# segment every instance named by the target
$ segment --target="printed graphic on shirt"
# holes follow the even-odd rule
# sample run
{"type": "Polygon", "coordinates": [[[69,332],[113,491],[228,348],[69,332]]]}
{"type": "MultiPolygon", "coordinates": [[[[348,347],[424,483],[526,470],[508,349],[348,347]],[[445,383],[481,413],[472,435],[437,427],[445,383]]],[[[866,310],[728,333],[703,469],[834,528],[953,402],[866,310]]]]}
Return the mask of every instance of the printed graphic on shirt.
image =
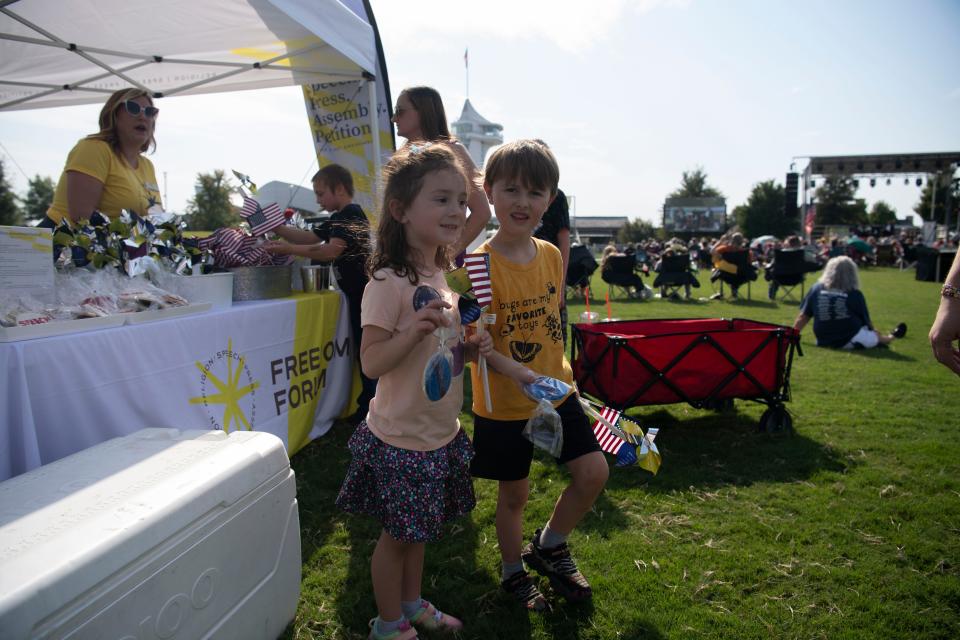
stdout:
{"type": "Polygon", "coordinates": [[[560,320],[554,311],[556,307],[552,303],[557,293],[557,286],[552,282],[547,282],[545,292],[535,296],[500,303],[500,312],[504,314],[504,321],[500,330],[500,337],[507,338],[511,355],[515,361],[526,364],[533,361],[545,345],[531,340],[541,326],[545,329],[548,337],[555,344],[563,341],[560,320]]]}
{"type": "Polygon", "coordinates": [[[849,316],[847,309],[847,294],[835,294],[831,292],[821,291],[818,301],[818,305],[817,316],[825,319],[836,320],[847,319],[849,316]]]}

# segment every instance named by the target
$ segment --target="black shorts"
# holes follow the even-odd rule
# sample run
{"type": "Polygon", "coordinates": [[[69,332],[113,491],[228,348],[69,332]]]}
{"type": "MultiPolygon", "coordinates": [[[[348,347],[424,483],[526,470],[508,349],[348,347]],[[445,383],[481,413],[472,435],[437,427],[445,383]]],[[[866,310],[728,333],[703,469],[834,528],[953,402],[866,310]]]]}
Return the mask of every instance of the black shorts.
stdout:
{"type": "MultiPolygon", "coordinates": [[[[528,477],[533,454],[534,445],[521,434],[527,420],[495,420],[475,415],[473,442],[475,454],[470,466],[471,474],[476,477],[504,481],[522,480],[528,477]]],[[[577,394],[573,392],[556,410],[560,416],[563,427],[563,444],[560,456],[556,460],[558,464],[564,464],[589,453],[601,450],[593,431],[592,423],[582,409],[577,394]]]]}

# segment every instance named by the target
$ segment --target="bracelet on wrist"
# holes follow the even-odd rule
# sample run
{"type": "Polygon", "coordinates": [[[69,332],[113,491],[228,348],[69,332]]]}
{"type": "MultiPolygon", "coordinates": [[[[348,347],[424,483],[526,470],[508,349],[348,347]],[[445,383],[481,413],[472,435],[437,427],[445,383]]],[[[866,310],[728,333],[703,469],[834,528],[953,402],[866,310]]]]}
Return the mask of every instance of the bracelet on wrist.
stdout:
{"type": "Polygon", "coordinates": [[[946,297],[960,299],[960,288],[949,284],[944,284],[941,290],[941,296],[946,297]]]}

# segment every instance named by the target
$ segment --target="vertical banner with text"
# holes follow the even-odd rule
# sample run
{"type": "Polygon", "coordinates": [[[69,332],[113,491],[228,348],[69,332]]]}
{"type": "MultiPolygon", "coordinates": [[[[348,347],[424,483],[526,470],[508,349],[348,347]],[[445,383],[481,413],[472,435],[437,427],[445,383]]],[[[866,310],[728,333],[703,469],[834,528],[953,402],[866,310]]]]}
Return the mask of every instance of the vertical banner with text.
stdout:
{"type": "Polygon", "coordinates": [[[374,160],[373,129],[372,123],[374,116],[379,124],[379,136],[382,165],[394,150],[394,144],[390,116],[389,99],[381,83],[377,81],[377,95],[376,114],[371,114],[367,80],[303,85],[304,100],[320,168],[334,162],[347,168],[353,177],[355,190],[354,201],[362,207],[369,217],[373,217],[376,211],[376,166],[374,160]]]}

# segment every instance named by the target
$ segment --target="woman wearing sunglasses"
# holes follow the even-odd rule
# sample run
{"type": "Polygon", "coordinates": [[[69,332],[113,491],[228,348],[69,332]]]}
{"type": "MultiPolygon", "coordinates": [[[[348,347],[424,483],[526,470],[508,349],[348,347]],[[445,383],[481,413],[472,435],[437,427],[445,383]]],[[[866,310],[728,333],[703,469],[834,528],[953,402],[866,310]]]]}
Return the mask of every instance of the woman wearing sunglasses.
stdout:
{"type": "Polygon", "coordinates": [[[434,88],[423,86],[405,88],[398,96],[392,120],[396,127],[398,135],[407,139],[407,144],[420,146],[431,143],[445,144],[457,156],[471,180],[473,187],[468,197],[467,204],[470,210],[464,229],[454,248],[454,254],[459,256],[478,235],[483,232],[491,216],[487,197],[482,189],[478,171],[466,148],[452,136],[449,130],[441,97],[434,88]]]}
{"type": "Polygon", "coordinates": [[[156,146],[154,132],[158,111],[147,91],[129,87],[113,93],[102,108],[99,117],[99,132],[80,139],[70,152],[55,191],[53,202],[40,226],[55,227],[65,218],[71,221],[87,219],[96,211],[109,218],[117,218],[124,208],[144,216],[152,206],[160,207],[160,194],[153,164],[141,153],[156,146]]]}

